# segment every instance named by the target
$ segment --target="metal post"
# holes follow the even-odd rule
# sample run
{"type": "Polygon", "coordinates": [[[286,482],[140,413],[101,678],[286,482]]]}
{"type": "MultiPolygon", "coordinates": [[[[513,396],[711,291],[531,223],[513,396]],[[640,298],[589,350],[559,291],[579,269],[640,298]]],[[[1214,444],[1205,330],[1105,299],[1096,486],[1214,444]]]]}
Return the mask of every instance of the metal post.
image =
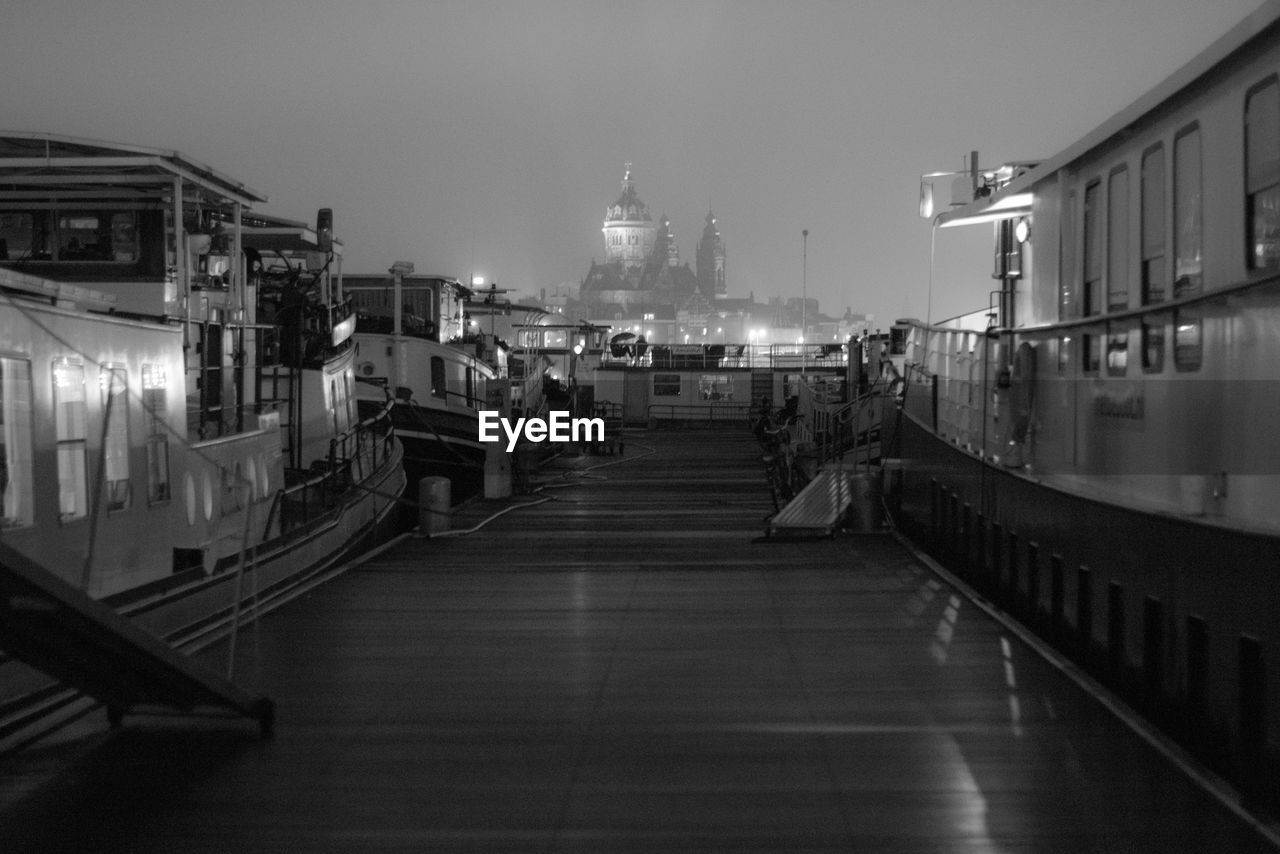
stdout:
{"type": "Polygon", "coordinates": [[[802,230],[803,245],[802,262],[802,314],[801,337],[802,375],[807,365],[807,349],[805,345],[805,337],[807,325],[807,244],[808,228],[802,230]]]}

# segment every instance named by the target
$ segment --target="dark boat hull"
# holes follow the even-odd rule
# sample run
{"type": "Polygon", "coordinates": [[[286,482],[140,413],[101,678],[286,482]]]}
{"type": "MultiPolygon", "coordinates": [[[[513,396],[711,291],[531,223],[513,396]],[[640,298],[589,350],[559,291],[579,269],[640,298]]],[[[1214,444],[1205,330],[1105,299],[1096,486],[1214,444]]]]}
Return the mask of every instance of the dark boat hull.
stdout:
{"type": "Polygon", "coordinates": [[[1274,580],[1280,543],[1275,537],[1230,529],[1207,520],[1141,511],[1073,494],[985,462],[937,437],[927,428],[903,414],[896,427],[899,464],[888,467],[886,494],[899,526],[980,591],[1010,611],[1141,708],[1147,716],[1238,779],[1274,775],[1279,714],[1268,717],[1265,698],[1280,696],[1275,668],[1262,665],[1280,659],[1280,643],[1269,629],[1280,610],[1280,587],[1274,580]]]}

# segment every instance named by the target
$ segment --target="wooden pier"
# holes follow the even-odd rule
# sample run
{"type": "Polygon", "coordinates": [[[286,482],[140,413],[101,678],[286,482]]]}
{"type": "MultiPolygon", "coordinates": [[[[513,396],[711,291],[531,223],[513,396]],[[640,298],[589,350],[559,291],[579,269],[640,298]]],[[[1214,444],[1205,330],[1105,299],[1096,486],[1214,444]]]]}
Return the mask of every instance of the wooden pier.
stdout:
{"type": "MultiPolygon", "coordinates": [[[[0,817],[4,851],[263,852],[441,851],[652,852],[936,851],[940,852],[1273,851],[1267,834],[1227,806],[890,535],[841,535],[828,539],[760,541],[772,507],[754,439],[740,428],[628,435],[625,457],[562,457],[543,470],[545,490],[513,501],[547,501],[505,513],[473,534],[405,540],[262,620],[239,640],[238,678],[276,699],[276,733],[267,740],[246,724],[137,719],[118,730],[29,750],[5,761],[9,782],[0,817]]],[[[478,502],[452,521],[470,528],[491,508],[478,502]]]]}

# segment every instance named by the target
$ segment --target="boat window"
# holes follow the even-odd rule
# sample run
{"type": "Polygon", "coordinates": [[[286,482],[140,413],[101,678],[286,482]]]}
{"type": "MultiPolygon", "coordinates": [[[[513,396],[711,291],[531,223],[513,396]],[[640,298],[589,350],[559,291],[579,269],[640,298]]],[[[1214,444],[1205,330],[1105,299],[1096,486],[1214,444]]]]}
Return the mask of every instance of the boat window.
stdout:
{"type": "Polygon", "coordinates": [[[439,356],[432,356],[430,364],[431,370],[431,392],[434,397],[441,399],[447,399],[448,393],[444,359],[439,356]]]}
{"type": "Polygon", "coordinates": [[[1083,314],[1086,316],[1100,313],[1102,308],[1102,223],[1100,207],[1100,181],[1095,180],[1086,187],[1084,205],[1084,273],[1083,314]]]}
{"type": "Polygon", "coordinates": [[[1090,374],[1095,374],[1099,372],[1101,359],[1100,354],[1101,336],[1094,334],[1083,334],[1081,338],[1082,372],[1090,374]]]}
{"type": "Polygon", "coordinates": [[[1076,193],[1073,189],[1068,195],[1062,218],[1059,253],[1061,268],[1059,272],[1059,320],[1065,320],[1073,316],[1076,306],[1077,295],[1075,289],[1075,255],[1076,251],[1075,236],[1077,202],[1076,193]]]}
{"type": "Polygon", "coordinates": [[[1246,98],[1245,119],[1246,211],[1249,246],[1248,264],[1252,270],[1280,266],[1280,83],[1273,77],[1251,89],[1246,98]]]}
{"type": "Polygon", "coordinates": [[[58,214],[56,236],[57,260],[84,261],[131,262],[137,260],[137,243],[135,214],[131,211],[90,210],[86,211],[63,211],[58,214]]]}
{"type": "Polygon", "coordinates": [[[681,387],[681,379],[679,374],[653,374],[653,395],[656,397],[675,397],[680,395],[681,387]]]}
{"type": "Polygon", "coordinates": [[[63,358],[54,361],[52,370],[54,389],[54,412],[59,486],[59,508],[61,522],[84,518],[87,514],[86,437],[86,399],[83,364],[63,358]]]}
{"type": "Polygon", "coordinates": [[[35,233],[34,218],[31,213],[0,213],[0,245],[5,249],[0,254],[0,261],[25,259],[33,256],[33,241],[35,233]]]}
{"type": "Polygon", "coordinates": [[[167,379],[164,367],[160,365],[144,364],[142,368],[142,400],[145,418],[147,439],[148,504],[167,502],[170,498],[170,481],[168,461],[168,438],[166,422],[167,410],[167,379]]]}
{"type": "Polygon", "coordinates": [[[466,382],[466,399],[467,405],[473,407],[476,405],[475,396],[475,370],[473,366],[468,365],[466,369],[466,374],[465,378],[466,382]]]}
{"type": "Polygon", "coordinates": [[[1106,356],[1107,372],[1109,376],[1125,376],[1127,369],[1128,345],[1128,332],[1122,327],[1113,327],[1113,331],[1107,336],[1106,349],[1106,356]]]}
{"type": "Polygon", "coordinates": [[[33,507],[31,372],[30,363],[25,360],[0,357],[0,467],[0,527],[30,525],[34,522],[33,507]]]}
{"type": "Polygon", "coordinates": [[[1058,344],[1058,376],[1065,376],[1070,366],[1072,338],[1068,336],[1059,337],[1058,344]]]}
{"type": "Polygon", "coordinates": [[[1127,168],[1120,167],[1112,171],[1108,184],[1107,247],[1107,298],[1106,307],[1109,312],[1128,308],[1129,276],[1129,185],[1127,168]]]}
{"type": "Polygon", "coordinates": [[[733,400],[733,378],[729,375],[701,375],[699,381],[699,393],[702,400],[716,401],[723,400],[729,401],[733,400]]]}
{"type": "Polygon", "coordinates": [[[1163,371],[1165,331],[1164,320],[1160,318],[1148,318],[1143,321],[1141,334],[1142,340],[1142,365],[1144,372],[1155,373],[1163,371]]]}
{"type": "Polygon", "coordinates": [[[127,377],[125,368],[117,366],[102,366],[100,374],[100,383],[102,394],[104,429],[103,459],[107,507],[108,512],[126,509],[130,502],[127,377]]]}
{"type": "Polygon", "coordinates": [[[1202,331],[1203,320],[1195,310],[1181,309],[1175,314],[1174,323],[1175,328],[1174,341],[1174,362],[1176,370],[1186,372],[1198,370],[1201,366],[1203,349],[1202,331]]]}
{"type": "Polygon", "coordinates": [[[1174,298],[1200,293],[1203,277],[1203,260],[1201,174],[1201,151],[1200,132],[1196,125],[1177,136],[1174,145],[1174,207],[1175,267],[1174,298]]]}
{"type": "Polygon", "coordinates": [[[1165,300],[1165,233],[1166,229],[1165,180],[1165,160],[1163,146],[1157,145],[1144,154],[1141,170],[1141,217],[1142,221],[1141,240],[1141,299],[1144,304],[1159,302],[1165,300]]]}

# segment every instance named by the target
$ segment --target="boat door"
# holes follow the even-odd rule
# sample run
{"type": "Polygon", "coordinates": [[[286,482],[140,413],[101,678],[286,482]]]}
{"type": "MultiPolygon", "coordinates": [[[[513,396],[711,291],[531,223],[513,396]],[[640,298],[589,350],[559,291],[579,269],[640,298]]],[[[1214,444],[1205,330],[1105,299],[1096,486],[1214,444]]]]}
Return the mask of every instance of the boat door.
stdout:
{"type": "Polygon", "coordinates": [[[652,375],[646,371],[626,371],[623,386],[623,415],[624,423],[647,422],[650,396],[650,386],[652,375]]]}

